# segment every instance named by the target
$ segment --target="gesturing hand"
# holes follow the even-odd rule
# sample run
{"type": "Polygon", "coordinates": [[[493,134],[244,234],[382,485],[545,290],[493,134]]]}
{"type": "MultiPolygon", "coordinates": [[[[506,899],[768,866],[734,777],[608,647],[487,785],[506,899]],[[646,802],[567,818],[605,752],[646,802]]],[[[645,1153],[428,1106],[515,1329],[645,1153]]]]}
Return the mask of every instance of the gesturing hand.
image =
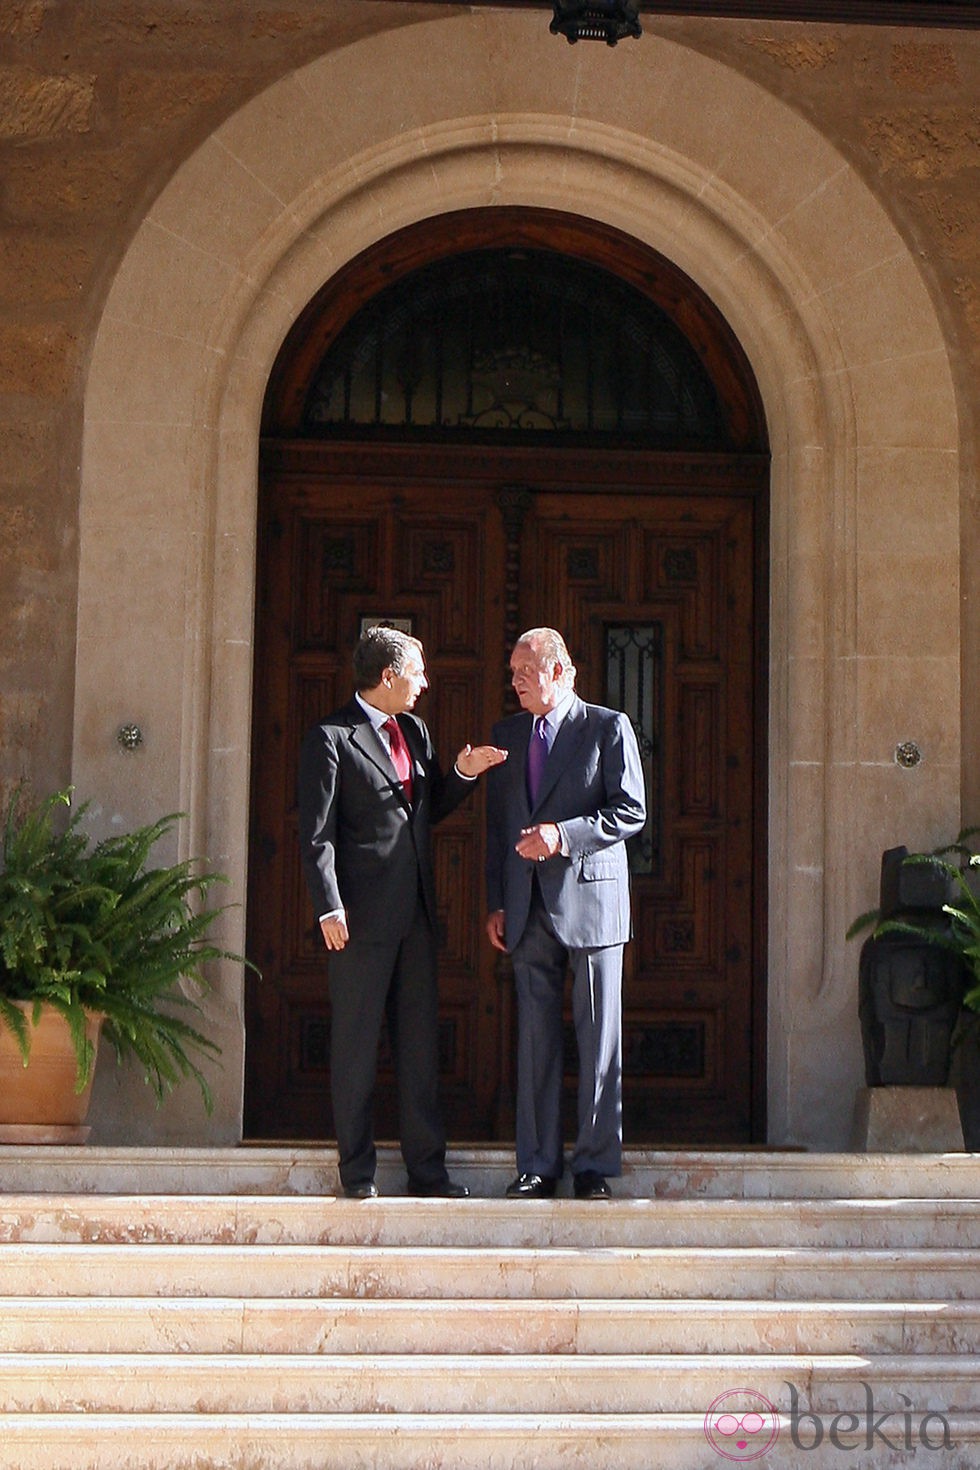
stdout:
{"type": "Polygon", "coordinates": [[[463,775],[470,778],[477,777],[490,768],[504,762],[509,754],[506,750],[488,745],[473,747],[467,743],[459,753],[456,759],[456,766],[463,775]]]}

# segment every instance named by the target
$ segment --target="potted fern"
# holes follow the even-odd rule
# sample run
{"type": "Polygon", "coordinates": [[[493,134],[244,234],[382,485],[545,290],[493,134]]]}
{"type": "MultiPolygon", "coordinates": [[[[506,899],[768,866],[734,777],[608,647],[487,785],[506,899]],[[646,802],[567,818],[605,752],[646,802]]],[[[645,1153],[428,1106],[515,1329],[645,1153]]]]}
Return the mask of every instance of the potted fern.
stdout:
{"type": "Polygon", "coordinates": [[[196,1081],[208,1112],[213,1100],[201,1063],[218,1055],[219,1049],[199,1028],[200,1000],[206,989],[204,965],[220,957],[239,959],[209,942],[207,935],[220,911],[207,903],[212,886],[225,880],[218,873],[197,871],[192,860],[162,867],[147,866],[152,848],[178,823],[175,815],[93,844],[79,828],[88,803],[72,810],[70,788],[26,807],[20,790],[12,798],[5,821],[0,882],[0,1069],[0,1079],[0,1125],[8,1138],[28,1135],[20,1130],[39,1125],[44,1137],[78,1137],[91,1089],[100,1031],[119,1059],[134,1057],[159,1102],[184,1077],[196,1081]],[[55,1100],[56,1082],[67,1085],[67,1096],[55,1100]],[[52,1046],[65,1047],[63,1060],[53,1060],[52,1046]],[[23,1106],[35,1108],[32,1116],[19,1116],[23,1106]]]}

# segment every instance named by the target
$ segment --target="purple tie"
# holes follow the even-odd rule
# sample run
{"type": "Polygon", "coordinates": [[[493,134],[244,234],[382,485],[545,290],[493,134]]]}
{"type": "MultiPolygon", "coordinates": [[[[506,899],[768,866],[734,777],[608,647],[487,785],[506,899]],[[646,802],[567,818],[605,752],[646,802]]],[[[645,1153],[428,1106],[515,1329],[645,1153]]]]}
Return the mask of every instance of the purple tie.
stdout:
{"type": "Polygon", "coordinates": [[[548,745],[544,719],[539,717],[535,722],[528,748],[527,763],[527,785],[530,804],[532,810],[536,805],[548,752],[548,745]]]}

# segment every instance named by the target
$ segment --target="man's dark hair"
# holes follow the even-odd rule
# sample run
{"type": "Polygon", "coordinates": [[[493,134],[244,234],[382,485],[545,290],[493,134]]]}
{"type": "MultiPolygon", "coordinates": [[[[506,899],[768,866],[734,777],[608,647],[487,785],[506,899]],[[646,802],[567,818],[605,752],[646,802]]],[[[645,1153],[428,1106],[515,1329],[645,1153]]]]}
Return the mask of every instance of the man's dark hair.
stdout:
{"type": "Polygon", "coordinates": [[[352,661],[354,670],[355,689],[361,693],[378,687],[385,669],[390,667],[396,674],[401,674],[408,659],[421,655],[422,646],[419,640],[395,628],[379,625],[365,630],[354,649],[352,661]]]}

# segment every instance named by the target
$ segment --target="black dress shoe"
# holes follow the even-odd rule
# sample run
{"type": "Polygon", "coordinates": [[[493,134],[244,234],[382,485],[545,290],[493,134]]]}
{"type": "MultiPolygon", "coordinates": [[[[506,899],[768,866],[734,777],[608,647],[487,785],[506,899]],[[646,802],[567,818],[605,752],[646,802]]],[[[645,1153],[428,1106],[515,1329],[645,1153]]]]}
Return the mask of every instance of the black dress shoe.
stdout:
{"type": "Polygon", "coordinates": [[[343,1186],[343,1194],[347,1199],[361,1200],[378,1198],[378,1189],[373,1181],[359,1183],[343,1186]]]}
{"type": "Polygon", "coordinates": [[[449,1178],[433,1184],[415,1181],[410,1178],[408,1182],[408,1191],[410,1195],[422,1198],[436,1198],[459,1199],[469,1198],[470,1192],[468,1187],[449,1178]]]}
{"type": "Polygon", "coordinates": [[[508,1186],[505,1193],[507,1198],[550,1198],[554,1196],[556,1188],[556,1180],[552,1178],[547,1178],[534,1174],[522,1173],[508,1186]]]}
{"type": "Polygon", "coordinates": [[[611,1199],[611,1191],[605,1178],[601,1175],[594,1171],[583,1171],[574,1176],[573,1186],[575,1198],[587,1200],[596,1199],[611,1199]]]}

